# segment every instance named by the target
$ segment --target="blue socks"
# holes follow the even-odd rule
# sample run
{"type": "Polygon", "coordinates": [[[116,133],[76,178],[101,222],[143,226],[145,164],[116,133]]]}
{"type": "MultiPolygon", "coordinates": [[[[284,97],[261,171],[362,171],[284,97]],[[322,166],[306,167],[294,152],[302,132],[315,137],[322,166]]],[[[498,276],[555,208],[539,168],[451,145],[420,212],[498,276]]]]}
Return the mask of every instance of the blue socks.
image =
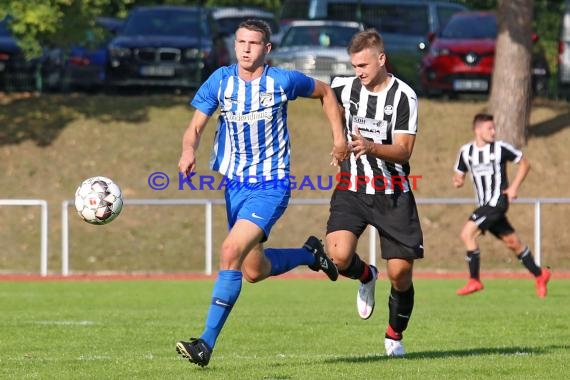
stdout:
{"type": "Polygon", "coordinates": [[[206,326],[201,337],[208,345],[213,350],[215,343],[228,316],[241,291],[242,283],[242,272],[237,270],[223,270],[218,273],[218,277],[214,286],[212,294],[212,302],[209,308],[206,322],[206,326]]]}
{"type": "Polygon", "coordinates": [[[287,272],[295,268],[300,265],[313,265],[315,262],[315,257],[308,249],[302,248],[289,248],[275,249],[269,248],[264,250],[264,254],[271,261],[271,276],[276,276],[287,272]]]}
{"type": "MultiPolygon", "coordinates": [[[[237,300],[241,291],[242,285],[242,272],[237,270],[223,270],[218,272],[218,277],[215,283],[212,294],[212,302],[209,308],[206,321],[206,326],[200,338],[204,340],[212,350],[213,349],[217,339],[233,306],[237,300]]],[[[289,249],[265,249],[264,253],[271,263],[271,275],[274,276],[287,272],[300,265],[313,265],[315,262],[315,257],[308,249],[302,248],[291,248],[289,249]]]]}

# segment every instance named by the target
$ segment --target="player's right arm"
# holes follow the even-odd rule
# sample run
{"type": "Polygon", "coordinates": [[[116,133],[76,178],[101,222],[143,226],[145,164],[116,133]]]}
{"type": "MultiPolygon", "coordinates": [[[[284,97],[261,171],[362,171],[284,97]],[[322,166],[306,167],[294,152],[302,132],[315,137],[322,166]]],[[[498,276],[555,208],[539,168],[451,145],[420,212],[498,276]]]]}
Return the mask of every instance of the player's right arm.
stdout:
{"type": "Polygon", "coordinates": [[[195,171],[196,163],[195,153],[199,145],[202,132],[206,126],[209,119],[219,105],[219,101],[217,95],[220,88],[220,83],[227,71],[227,67],[221,67],[211,74],[209,78],[201,85],[193,99],[191,104],[195,109],[193,116],[183,136],[182,143],[182,151],[178,166],[179,172],[188,176],[191,172],[195,171]]]}
{"type": "Polygon", "coordinates": [[[199,145],[202,132],[207,124],[209,116],[197,109],[196,109],[192,118],[183,136],[182,145],[182,151],[178,166],[179,172],[184,173],[187,177],[191,172],[195,171],[196,161],[195,153],[199,145]]]}

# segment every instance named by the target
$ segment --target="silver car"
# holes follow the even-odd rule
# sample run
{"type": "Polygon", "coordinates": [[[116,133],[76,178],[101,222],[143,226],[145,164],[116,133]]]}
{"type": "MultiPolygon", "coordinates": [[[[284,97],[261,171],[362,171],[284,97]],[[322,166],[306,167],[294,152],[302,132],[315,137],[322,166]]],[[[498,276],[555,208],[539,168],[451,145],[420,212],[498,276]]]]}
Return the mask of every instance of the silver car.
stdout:
{"type": "Polygon", "coordinates": [[[354,34],[364,29],[361,23],[348,21],[307,20],[305,21],[294,21],[288,25],[277,47],[270,53],[268,58],[271,65],[288,69],[297,70],[307,75],[329,84],[334,76],[353,76],[354,72],[347,51],[347,47],[354,34]]]}

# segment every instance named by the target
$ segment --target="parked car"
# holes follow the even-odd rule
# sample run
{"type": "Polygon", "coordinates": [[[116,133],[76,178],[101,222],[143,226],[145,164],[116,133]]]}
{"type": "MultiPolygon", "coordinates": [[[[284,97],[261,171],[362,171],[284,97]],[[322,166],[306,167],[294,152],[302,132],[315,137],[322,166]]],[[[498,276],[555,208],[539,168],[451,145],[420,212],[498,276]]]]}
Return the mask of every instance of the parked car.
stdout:
{"type": "Polygon", "coordinates": [[[109,58],[106,73],[106,83],[109,87],[140,86],[164,86],[182,88],[197,88],[206,76],[218,67],[229,63],[229,57],[224,42],[216,43],[217,32],[211,18],[211,10],[200,7],[172,6],[148,6],[134,8],[129,14],[118,35],[109,43],[108,50],[109,58]]]}
{"type": "MultiPolygon", "coordinates": [[[[432,95],[444,93],[452,94],[463,93],[487,93],[490,89],[494,60],[495,48],[498,29],[496,15],[491,12],[473,11],[459,13],[452,16],[446,26],[432,41],[428,53],[423,58],[420,71],[423,90],[425,94],[432,95]]],[[[532,66],[533,88],[534,92],[541,94],[546,91],[549,74],[548,65],[542,48],[535,46],[533,50],[532,66]]],[[[537,42],[537,36],[533,39],[537,42]]]]}
{"type": "Polygon", "coordinates": [[[61,88],[65,91],[74,89],[91,90],[101,89],[105,85],[106,67],[108,60],[108,51],[107,47],[110,41],[122,27],[124,20],[111,17],[98,17],[92,29],[88,30],[84,39],[71,47],[68,52],[63,71],[61,88]]]}
{"type": "Polygon", "coordinates": [[[570,97],[570,0],[565,1],[564,11],[561,16],[561,24],[558,48],[558,92],[561,97],[570,97]]]}
{"type": "Polygon", "coordinates": [[[27,59],[24,53],[18,45],[8,26],[9,18],[6,18],[0,21],[0,91],[36,91],[41,89],[40,73],[40,59],[27,59]]]}
{"type": "Polygon", "coordinates": [[[215,8],[212,12],[212,18],[217,27],[219,35],[223,39],[229,54],[230,63],[237,63],[234,45],[235,37],[235,31],[241,22],[253,18],[262,20],[268,23],[271,28],[272,36],[276,36],[280,30],[274,14],[268,11],[259,8],[251,7],[221,7],[219,8],[215,8]]]}
{"type": "Polygon", "coordinates": [[[271,65],[300,71],[316,79],[329,84],[333,76],[345,76],[354,75],[347,49],[348,44],[354,34],[364,29],[361,23],[349,21],[307,20],[305,21],[294,21],[289,24],[277,49],[269,53],[269,61],[271,65]]]}
{"type": "Polygon", "coordinates": [[[391,64],[391,69],[394,74],[405,81],[417,91],[421,90],[419,78],[419,70],[422,54],[427,45],[427,37],[430,32],[435,32],[443,27],[451,15],[468,9],[463,5],[447,1],[411,0],[284,0],[280,13],[279,20],[283,28],[293,20],[302,19],[349,20],[362,22],[367,27],[375,27],[383,37],[387,54],[391,64]]]}

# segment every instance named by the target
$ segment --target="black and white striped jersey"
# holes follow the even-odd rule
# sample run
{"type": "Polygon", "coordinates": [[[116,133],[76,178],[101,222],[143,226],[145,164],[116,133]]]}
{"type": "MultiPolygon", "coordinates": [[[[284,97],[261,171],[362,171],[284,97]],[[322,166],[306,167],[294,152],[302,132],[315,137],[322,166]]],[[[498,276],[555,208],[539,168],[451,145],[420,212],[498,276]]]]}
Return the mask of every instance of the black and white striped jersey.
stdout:
{"type": "MultiPolygon", "coordinates": [[[[416,134],[418,127],[418,103],[416,94],[407,84],[391,75],[390,84],[383,90],[376,93],[368,91],[361,83],[357,77],[335,77],[331,84],[338,101],[344,108],[344,115],[346,122],[347,139],[351,142],[351,134],[356,128],[360,131],[361,135],[377,144],[392,144],[396,133],[416,134]]],[[[410,167],[408,163],[404,164],[389,162],[372,156],[362,155],[357,161],[352,153],[349,159],[342,162],[339,184],[343,189],[370,194],[382,193],[387,194],[410,191],[408,176],[410,172],[410,167]]]]}
{"type": "Polygon", "coordinates": [[[475,142],[468,143],[461,147],[459,153],[455,166],[456,171],[462,173],[470,172],[472,180],[478,200],[480,206],[486,205],[495,206],[504,189],[508,188],[508,182],[506,164],[510,161],[518,163],[522,157],[522,152],[506,142],[498,140],[480,148],[476,146],[475,142]]]}

